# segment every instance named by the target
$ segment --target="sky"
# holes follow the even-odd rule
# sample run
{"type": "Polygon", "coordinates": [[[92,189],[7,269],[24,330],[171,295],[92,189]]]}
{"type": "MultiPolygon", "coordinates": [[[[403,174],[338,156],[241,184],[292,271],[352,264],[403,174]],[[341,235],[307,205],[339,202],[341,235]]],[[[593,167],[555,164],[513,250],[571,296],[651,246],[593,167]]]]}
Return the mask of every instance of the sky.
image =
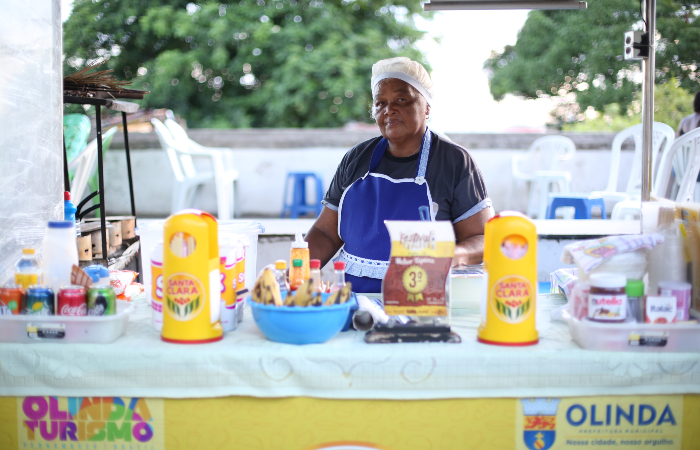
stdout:
{"type": "MultiPolygon", "coordinates": [[[[528,11],[514,10],[499,11],[460,11],[438,12],[432,21],[421,20],[418,24],[428,35],[417,45],[426,55],[433,70],[431,74],[435,87],[435,104],[432,110],[430,126],[439,132],[502,132],[516,129],[529,128],[533,131],[543,131],[553,105],[549,99],[526,100],[507,95],[501,102],[494,101],[489,92],[488,81],[481,67],[492,50],[502,51],[505,45],[511,45],[516,42],[517,34],[525,21],[528,11]],[[434,37],[442,38],[439,44],[434,41],[434,37]]],[[[61,0],[63,21],[68,18],[73,0],[61,0]]]]}
{"type": "Polygon", "coordinates": [[[525,100],[508,95],[500,102],[494,101],[489,92],[488,80],[482,69],[484,61],[488,58],[492,50],[502,51],[505,45],[515,44],[518,32],[526,20],[528,11],[509,10],[505,11],[451,11],[437,13],[433,21],[420,21],[419,27],[428,32],[429,37],[418,44],[419,48],[424,51],[433,70],[431,76],[434,83],[436,103],[432,110],[432,119],[429,125],[438,131],[447,132],[501,132],[523,127],[538,129],[542,132],[549,117],[549,112],[553,107],[550,99],[525,100]],[[442,36],[440,44],[435,43],[431,37],[442,36]]]}

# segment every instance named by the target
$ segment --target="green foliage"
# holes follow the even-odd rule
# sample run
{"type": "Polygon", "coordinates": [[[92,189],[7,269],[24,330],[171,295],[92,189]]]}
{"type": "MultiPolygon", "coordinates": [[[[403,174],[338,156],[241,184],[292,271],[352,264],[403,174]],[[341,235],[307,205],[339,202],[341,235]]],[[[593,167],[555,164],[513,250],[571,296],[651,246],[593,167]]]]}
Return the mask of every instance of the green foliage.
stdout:
{"type": "MultiPolygon", "coordinates": [[[[625,115],[641,89],[641,66],[639,61],[627,61],[622,58],[624,32],[633,29],[642,29],[640,5],[637,0],[588,1],[588,10],[531,11],[514,45],[506,47],[503,53],[494,52],[484,65],[490,79],[491,94],[497,100],[510,93],[527,98],[560,97],[564,104],[553,113],[559,126],[566,122],[575,122],[583,119],[581,112],[591,107],[598,111],[605,111],[606,105],[617,104],[621,115],[625,115]]],[[[682,87],[694,92],[698,89],[700,52],[700,27],[696,21],[696,15],[700,10],[700,3],[682,0],[664,0],[657,3],[657,29],[660,36],[656,56],[656,82],[662,84],[675,77],[682,87]]]]}
{"type": "MultiPolygon", "coordinates": [[[[655,100],[654,121],[669,124],[672,128],[677,129],[682,119],[694,112],[693,107],[694,95],[678,85],[677,81],[674,77],[669,82],[655,86],[655,100]]],[[[622,112],[619,104],[615,103],[605,106],[602,114],[598,114],[595,118],[590,119],[586,118],[582,121],[563,125],[563,130],[576,131],[619,131],[641,122],[641,95],[636,95],[635,99],[630,105],[626,112],[622,112]]]]}
{"type": "Polygon", "coordinates": [[[189,125],[200,127],[336,127],[351,121],[369,121],[371,65],[378,60],[403,55],[424,63],[424,56],[412,46],[424,33],[417,30],[413,18],[414,14],[423,14],[417,0],[396,0],[390,5],[377,0],[244,0],[227,4],[205,1],[196,4],[183,0],[75,0],[72,14],[64,26],[65,73],[72,72],[89,60],[101,57],[109,58],[104,66],[114,69],[118,78],[134,80],[133,87],[152,91],[141,103],[144,108],[169,108],[187,119],[189,125]]]}

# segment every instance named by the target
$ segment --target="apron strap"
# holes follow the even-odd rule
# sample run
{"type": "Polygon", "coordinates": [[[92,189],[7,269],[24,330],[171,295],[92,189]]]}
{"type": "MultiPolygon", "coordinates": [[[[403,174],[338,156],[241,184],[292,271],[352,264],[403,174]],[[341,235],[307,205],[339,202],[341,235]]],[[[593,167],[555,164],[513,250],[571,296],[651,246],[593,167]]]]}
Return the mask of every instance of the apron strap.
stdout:
{"type": "MultiPolygon", "coordinates": [[[[426,174],[429,155],[432,142],[431,131],[426,126],[426,131],[423,136],[418,165],[416,174],[416,178],[424,179],[426,174]]],[[[383,137],[378,143],[373,151],[368,172],[373,172],[379,164],[384,155],[385,152],[388,147],[388,141],[383,137]]]]}

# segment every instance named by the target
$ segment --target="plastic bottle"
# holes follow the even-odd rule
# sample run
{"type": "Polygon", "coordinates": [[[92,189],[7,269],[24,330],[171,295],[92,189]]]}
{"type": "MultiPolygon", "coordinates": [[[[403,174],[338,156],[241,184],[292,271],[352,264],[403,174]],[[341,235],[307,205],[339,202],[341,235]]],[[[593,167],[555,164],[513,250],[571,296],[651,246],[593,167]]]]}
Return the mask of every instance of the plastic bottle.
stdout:
{"type": "Polygon", "coordinates": [[[636,280],[628,279],[626,286],[626,292],[628,304],[628,316],[633,318],[637,323],[644,323],[645,306],[644,289],[644,284],[642,280],[636,280]]]}
{"type": "Polygon", "coordinates": [[[63,285],[67,286],[71,284],[71,274],[73,265],[78,265],[78,253],[77,249],[74,223],[69,221],[49,221],[43,241],[42,251],[43,265],[43,284],[51,288],[56,294],[63,285]]]}
{"type": "Polygon", "coordinates": [[[77,208],[76,207],[71,200],[70,192],[65,190],[64,195],[64,221],[71,221],[75,223],[76,231],[76,236],[81,236],[80,229],[76,219],[77,208]]]}
{"type": "Polygon", "coordinates": [[[323,286],[321,280],[321,271],[320,273],[321,264],[320,260],[316,259],[312,259],[310,262],[310,275],[311,281],[313,288],[313,293],[323,293],[324,291],[323,286]]]}
{"type": "Polygon", "coordinates": [[[668,207],[661,207],[659,213],[659,229],[656,231],[664,236],[664,242],[656,245],[650,253],[648,287],[647,292],[655,294],[658,292],[658,283],[662,281],[687,282],[687,264],[684,252],[683,238],[680,227],[681,222],[676,220],[674,208],[668,207]]]}
{"type": "Polygon", "coordinates": [[[300,259],[293,259],[292,262],[292,266],[289,277],[290,290],[293,291],[297,290],[298,287],[302,285],[305,280],[303,276],[303,261],[300,259]]]}
{"type": "Polygon", "coordinates": [[[310,268],[309,264],[310,258],[309,253],[308,242],[304,241],[301,233],[297,233],[295,240],[292,244],[291,249],[291,253],[290,260],[293,261],[296,259],[302,260],[302,272],[303,280],[310,279],[310,268]]]}
{"type": "Polygon", "coordinates": [[[342,261],[335,261],[334,264],[334,277],[333,282],[330,288],[331,293],[341,290],[346,284],[345,279],[345,263],[342,261]]]}
{"type": "Polygon", "coordinates": [[[287,268],[287,264],[285,260],[277,260],[275,263],[275,273],[276,279],[280,287],[282,298],[286,297],[286,293],[290,291],[290,286],[287,280],[286,270],[287,268]]]}
{"type": "Polygon", "coordinates": [[[22,252],[23,254],[21,258],[15,265],[15,284],[20,285],[25,291],[31,285],[42,284],[42,272],[41,267],[35,256],[35,250],[32,248],[24,248],[22,252]]]}

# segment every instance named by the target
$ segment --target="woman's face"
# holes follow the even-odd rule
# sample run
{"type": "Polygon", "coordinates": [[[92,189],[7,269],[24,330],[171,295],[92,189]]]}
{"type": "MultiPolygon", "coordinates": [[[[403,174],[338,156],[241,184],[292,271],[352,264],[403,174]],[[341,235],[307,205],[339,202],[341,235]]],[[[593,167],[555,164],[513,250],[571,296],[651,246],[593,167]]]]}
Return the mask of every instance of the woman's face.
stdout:
{"type": "Polygon", "coordinates": [[[414,88],[404,81],[390,77],[380,82],[374,94],[373,101],[373,115],[380,129],[382,135],[389,141],[402,139],[420,134],[422,136],[425,131],[429,109],[426,99],[414,88]]]}

